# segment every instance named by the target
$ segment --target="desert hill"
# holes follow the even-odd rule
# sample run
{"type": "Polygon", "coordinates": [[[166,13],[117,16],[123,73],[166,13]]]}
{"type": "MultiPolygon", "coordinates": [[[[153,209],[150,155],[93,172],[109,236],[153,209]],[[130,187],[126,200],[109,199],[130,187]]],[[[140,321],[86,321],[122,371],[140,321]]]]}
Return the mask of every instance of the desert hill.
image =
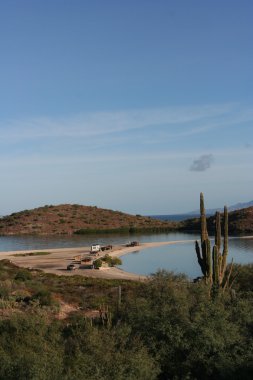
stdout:
{"type": "Polygon", "coordinates": [[[175,229],[175,223],[156,220],[149,217],[145,217],[138,215],[135,216],[118,211],[114,211],[90,206],[65,204],[55,206],[51,205],[23,211],[11,214],[0,219],[0,235],[51,235],[68,234],[66,235],[105,232],[152,232],[167,231],[175,229]]]}
{"type": "MultiPolygon", "coordinates": [[[[253,231],[253,207],[249,207],[242,209],[238,210],[229,212],[229,234],[252,233],[253,231]]],[[[183,231],[200,231],[200,218],[195,218],[193,219],[189,219],[180,223],[179,229],[183,231]]],[[[213,232],[215,228],[215,216],[211,216],[207,218],[208,231],[213,232]]]]}

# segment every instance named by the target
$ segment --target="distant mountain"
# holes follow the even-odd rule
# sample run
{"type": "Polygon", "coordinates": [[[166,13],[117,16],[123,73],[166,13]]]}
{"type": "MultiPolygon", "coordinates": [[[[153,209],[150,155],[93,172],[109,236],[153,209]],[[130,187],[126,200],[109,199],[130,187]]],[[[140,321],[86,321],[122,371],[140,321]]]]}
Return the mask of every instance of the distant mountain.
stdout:
{"type": "Polygon", "coordinates": [[[246,208],[251,207],[253,206],[253,200],[251,201],[250,201],[246,203],[238,203],[229,207],[228,209],[229,211],[233,211],[242,209],[246,208]]]}
{"type": "MultiPolygon", "coordinates": [[[[190,218],[198,218],[199,216],[199,210],[195,210],[190,212],[182,214],[178,214],[158,215],[150,215],[152,218],[164,221],[182,221],[186,220],[190,218]]],[[[252,207],[253,205],[253,200],[248,202],[242,203],[238,203],[234,205],[228,207],[228,211],[234,211],[239,210],[245,208],[252,207]]],[[[213,215],[218,211],[223,212],[223,208],[217,208],[213,209],[206,209],[206,215],[209,216],[213,215]]]]}
{"type": "MultiPolygon", "coordinates": [[[[251,201],[242,203],[238,203],[234,205],[232,205],[228,207],[228,211],[234,211],[246,208],[251,207],[253,206],[253,200],[251,201]]],[[[223,208],[216,208],[212,209],[206,209],[206,214],[208,215],[212,215],[217,211],[223,211],[223,208]]],[[[186,214],[192,216],[199,215],[199,210],[195,210],[188,213],[186,214]]]]}

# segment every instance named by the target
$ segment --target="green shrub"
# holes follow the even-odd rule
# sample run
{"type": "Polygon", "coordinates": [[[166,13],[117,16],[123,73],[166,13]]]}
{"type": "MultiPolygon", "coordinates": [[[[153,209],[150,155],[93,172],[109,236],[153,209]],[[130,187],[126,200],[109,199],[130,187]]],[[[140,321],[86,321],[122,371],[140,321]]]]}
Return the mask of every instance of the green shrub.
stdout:
{"type": "Polygon", "coordinates": [[[24,269],[19,269],[15,277],[15,280],[20,281],[24,281],[24,282],[32,279],[32,275],[28,270],[24,269]]]}
{"type": "Polygon", "coordinates": [[[94,261],[94,267],[95,269],[99,269],[102,265],[102,260],[100,259],[98,259],[94,261]]]}
{"type": "Polygon", "coordinates": [[[242,291],[253,291],[253,264],[243,265],[238,264],[234,264],[234,273],[236,273],[236,277],[235,280],[233,287],[242,291]]]}
{"type": "Polygon", "coordinates": [[[122,263],[121,259],[117,257],[113,257],[107,254],[101,259],[108,264],[108,266],[112,267],[117,265],[121,265],[122,263]]]}
{"type": "Polygon", "coordinates": [[[4,286],[6,285],[3,283],[1,284],[0,285],[0,297],[1,299],[5,299],[5,300],[9,298],[10,290],[8,286],[4,286]]]}
{"type": "Polygon", "coordinates": [[[54,301],[52,297],[52,295],[49,290],[44,289],[39,291],[33,295],[32,300],[38,300],[41,306],[53,306],[55,302],[54,301]]]}

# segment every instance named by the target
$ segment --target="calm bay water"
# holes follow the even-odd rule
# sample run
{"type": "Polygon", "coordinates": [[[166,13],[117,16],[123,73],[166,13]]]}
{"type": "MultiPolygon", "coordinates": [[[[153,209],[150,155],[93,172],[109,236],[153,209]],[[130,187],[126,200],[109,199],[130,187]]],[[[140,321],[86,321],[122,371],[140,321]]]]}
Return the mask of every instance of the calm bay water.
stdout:
{"type": "MultiPolygon", "coordinates": [[[[120,235],[105,234],[107,235],[69,236],[40,237],[32,236],[20,237],[8,236],[0,237],[0,258],[3,251],[24,250],[31,250],[36,249],[47,250],[55,248],[91,246],[90,245],[96,243],[104,245],[109,244],[116,245],[121,244],[125,244],[130,241],[137,240],[141,242],[155,242],[185,240],[194,240],[199,239],[199,235],[186,233],[168,233],[164,234],[120,235]]],[[[155,272],[159,269],[164,269],[178,273],[184,273],[193,278],[201,275],[196,258],[194,243],[185,242],[176,244],[146,249],[139,251],[136,248],[133,253],[122,256],[123,265],[121,267],[123,270],[134,273],[148,275],[155,272]]],[[[231,238],[229,241],[229,262],[233,258],[234,262],[245,264],[253,262],[253,239],[247,239],[231,238]]]]}
{"type": "MultiPolygon", "coordinates": [[[[173,271],[175,273],[183,273],[192,278],[202,276],[197,260],[195,250],[194,243],[185,242],[187,243],[179,243],[171,245],[145,249],[140,251],[135,250],[133,253],[126,255],[122,257],[123,264],[120,268],[126,271],[145,275],[149,275],[160,269],[165,269],[169,271],[173,271]]],[[[253,263],[253,239],[230,238],[229,241],[229,249],[228,262],[231,262],[232,257],[234,262],[244,264],[253,263]]],[[[187,238],[192,239],[192,234],[187,238]]]]}

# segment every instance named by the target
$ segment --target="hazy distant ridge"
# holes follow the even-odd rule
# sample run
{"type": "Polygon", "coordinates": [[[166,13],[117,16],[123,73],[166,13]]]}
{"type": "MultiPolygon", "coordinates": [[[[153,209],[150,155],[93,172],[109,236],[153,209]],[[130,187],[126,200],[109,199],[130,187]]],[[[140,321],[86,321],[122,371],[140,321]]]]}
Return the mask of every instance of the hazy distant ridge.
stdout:
{"type": "MultiPolygon", "coordinates": [[[[177,214],[157,215],[149,215],[153,218],[161,220],[182,221],[190,218],[194,218],[199,216],[199,210],[193,210],[195,211],[186,212],[182,214],[177,214]]],[[[240,210],[244,208],[252,207],[253,205],[253,199],[252,201],[246,202],[240,202],[228,207],[228,211],[233,211],[240,210]]],[[[215,214],[216,211],[223,211],[223,208],[210,208],[205,210],[207,215],[211,215],[215,214]]]]}
{"type": "MultiPolygon", "coordinates": [[[[253,200],[252,200],[248,202],[241,202],[234,205],[232,205],[228,207],[228,211],[234,211],[239,210],[245,208],[252,207],[253,205],[253,200]]],[[[223,208],[216,208],[212,209],[206,209],[206,213],[211,215],[213,214],[217,211],[223,211],[223,208]]],[[[187,214],[192,216],[193,215],[199,215],[199,210],[195,210],[185,214],[187,215],[187,214]]]]}
{"type": "MultiPolygon", "coordinates": [[[[159,220],[168,221],[182,221],[186,220],[190,218],[195,218],[199,217],[199,210],[195,210],[190,212],[179,214],[158,215],[151,215],[151,217],[159,220]]],[[[228,209],[229,212],[251,207],[253,206],[253,199],[252,201],[246,202],[241,202],[234,205],[229,206],[228,209]]],[[[217,211],[223,212],[223,208],[216,208],[212,209],[206,209],[206,214],[209,215],[213,215],[217,211]]]]}

